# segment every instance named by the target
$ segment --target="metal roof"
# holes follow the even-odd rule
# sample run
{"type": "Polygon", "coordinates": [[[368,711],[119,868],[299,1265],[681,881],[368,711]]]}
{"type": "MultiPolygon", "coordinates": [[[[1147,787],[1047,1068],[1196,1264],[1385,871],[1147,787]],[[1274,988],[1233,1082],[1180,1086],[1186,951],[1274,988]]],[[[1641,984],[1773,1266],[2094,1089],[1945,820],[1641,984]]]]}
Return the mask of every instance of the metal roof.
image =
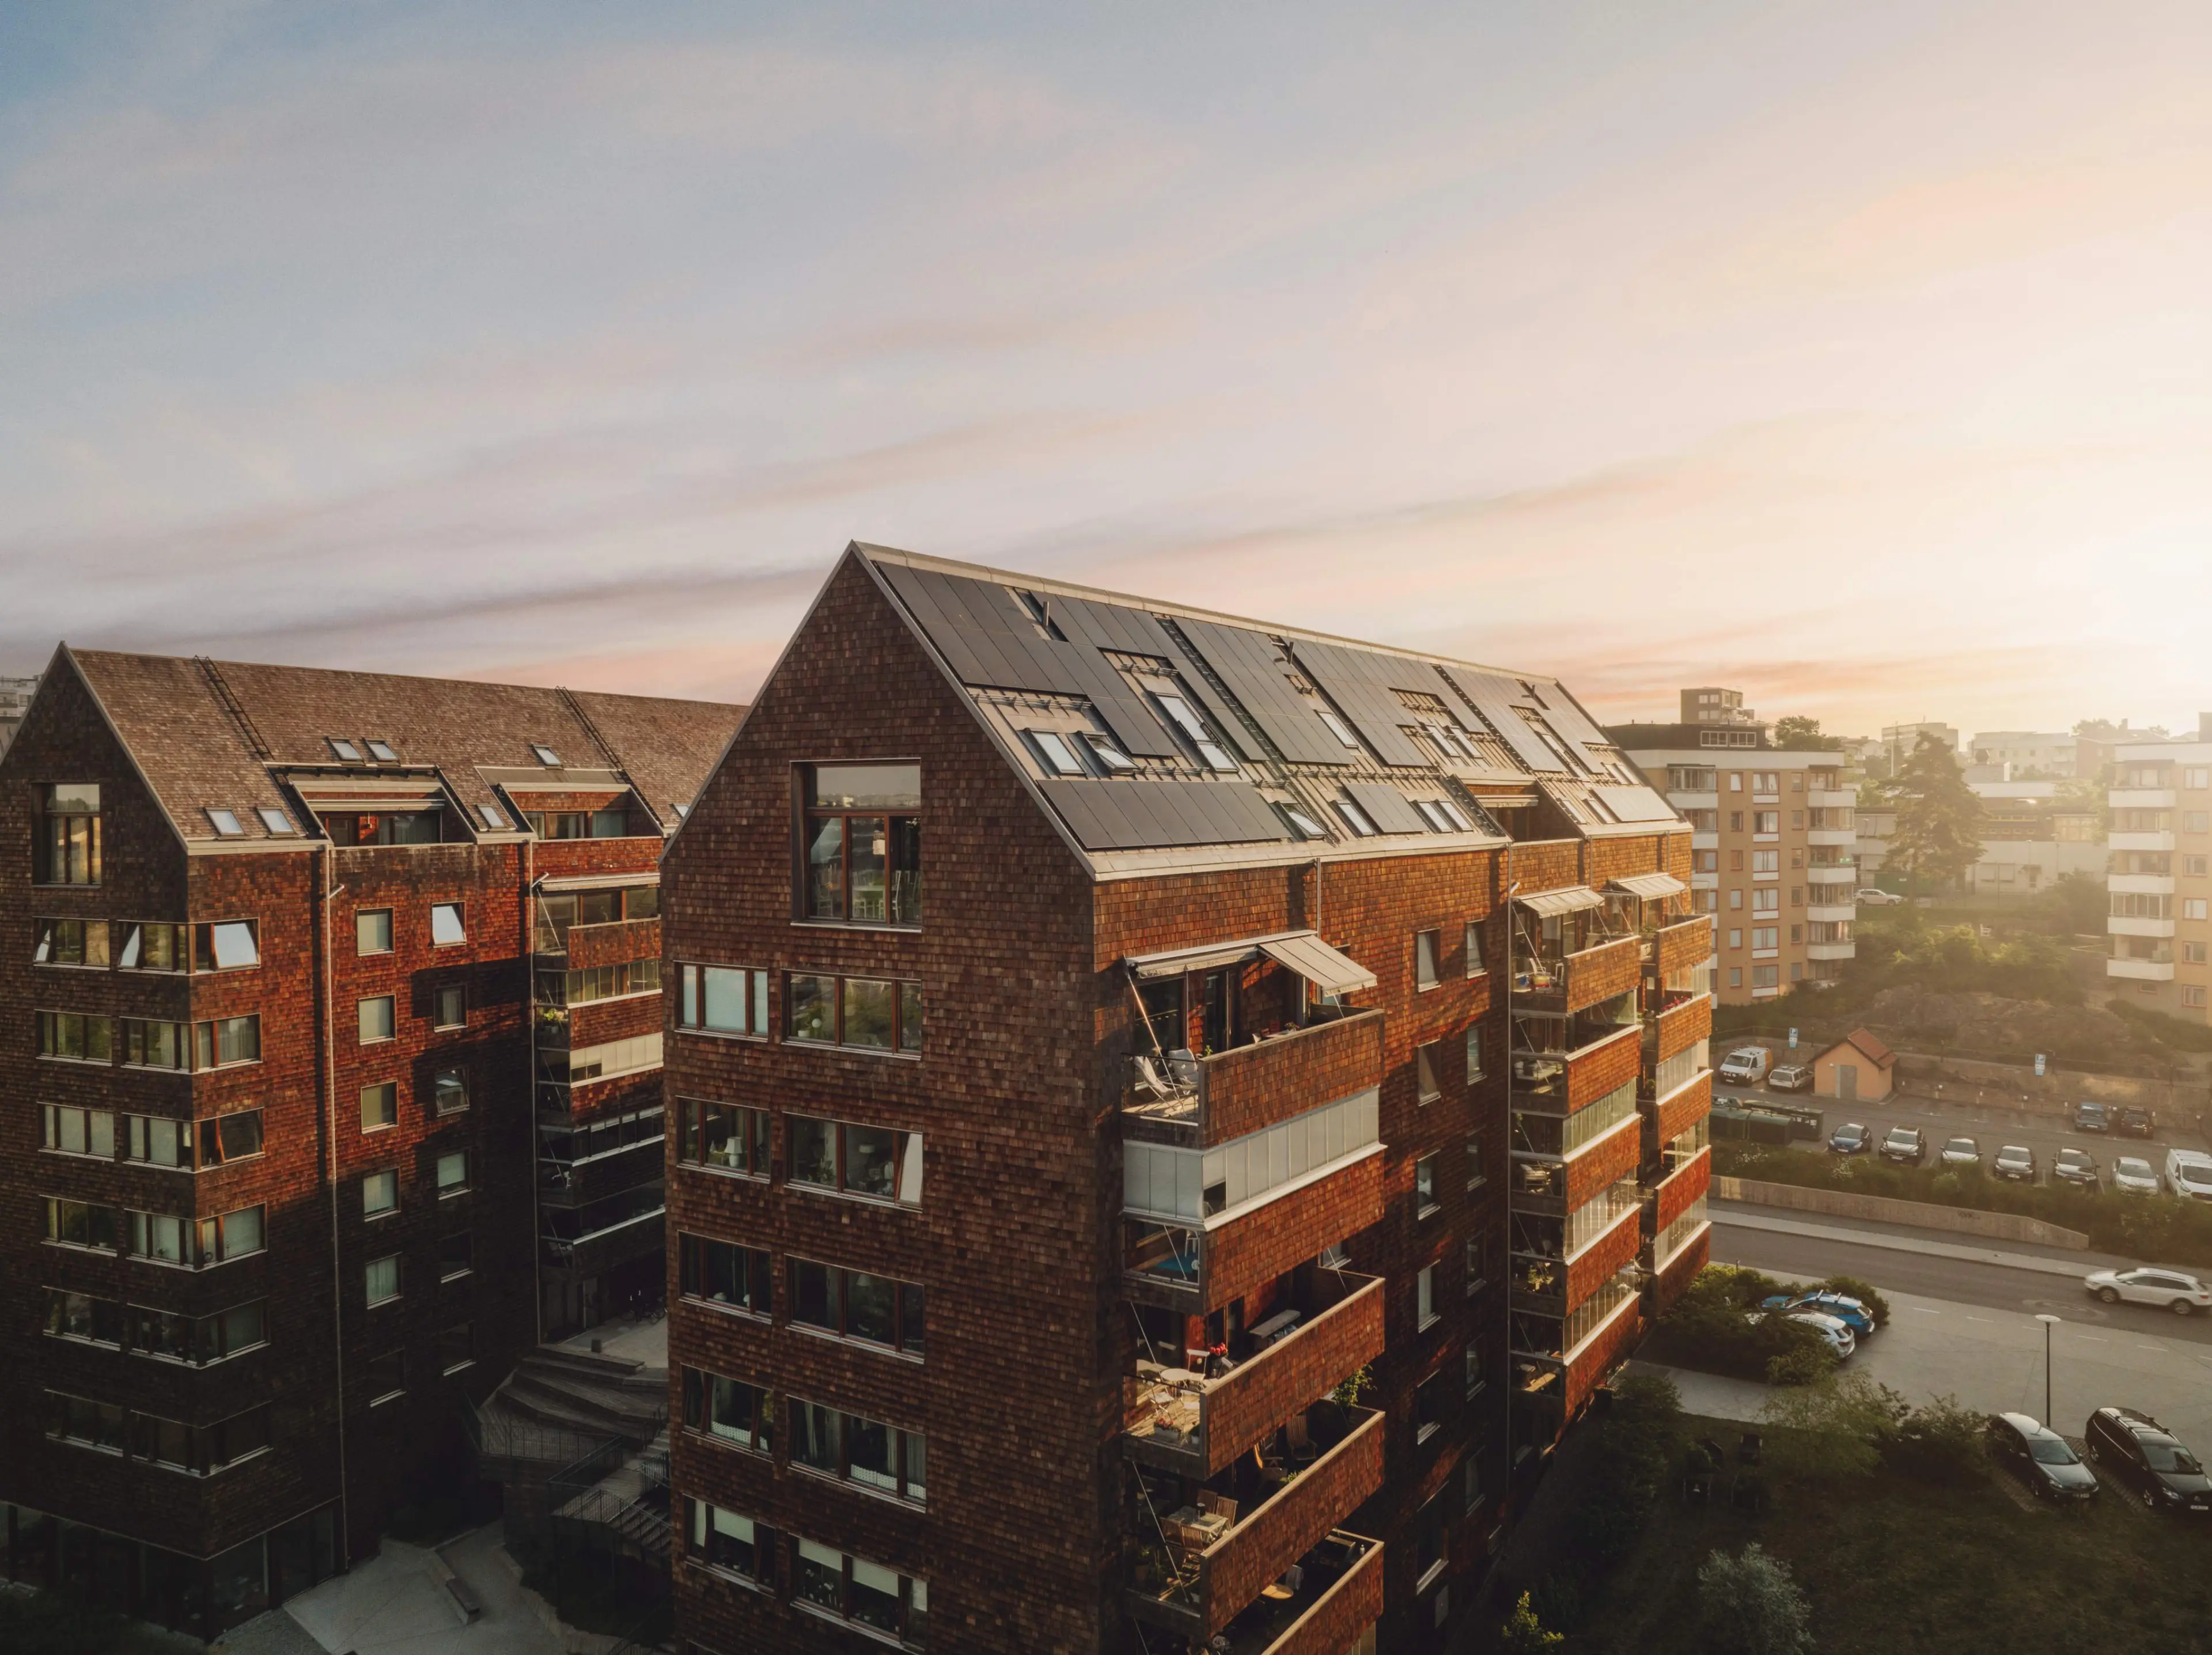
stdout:
{"type": "Polygon", "coordinates": [[[1601,894],[1586,887],[1578,886],[1516,896],[1512,899],[1524,908],[1541,916],[1552,916],[1601,907],[1604,899],[1601,894]]]}
{"type": "Polygon", "coordinates": [[[1682,892],[1688,889],[1686,885],[1674,875],[1659,872],[1618,877],[1609,881],[1609,888],[1648,900],[1665,898],[1682,892]]]}
{"type": "Polygon", "coordinates": [[[1342,995],[1376,986],[1376,975],[1307,929],[1224,942],[1127,958],[1123,964],[1139,980],[1152,980],[1250,962],[1262,957],[1272,958],[1328,994],[1342,995]]]}

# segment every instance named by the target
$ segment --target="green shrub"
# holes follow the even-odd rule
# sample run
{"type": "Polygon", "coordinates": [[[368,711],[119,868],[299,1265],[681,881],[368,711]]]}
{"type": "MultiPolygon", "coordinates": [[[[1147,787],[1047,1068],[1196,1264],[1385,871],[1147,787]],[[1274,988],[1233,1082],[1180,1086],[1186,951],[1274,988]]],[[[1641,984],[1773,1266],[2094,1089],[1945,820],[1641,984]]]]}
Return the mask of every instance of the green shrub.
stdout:
{"type": "Polygon", "coordinates": [[[1891,1318],[1890,1308],[1885,1297],[1874,1287],[1862,1279],[1844,1275],[1831,1275],[1814,1285],[1858,1299],[1867,1309],[1877,1330],[1887,1325],[1891,1318]]]}
{"type": "Polygon", "coordinates": [[[1544,1628],[1533,1606],[1530,1592],[1522,1592],[1514,1609],[1500,1628],[1499,1646],[1509,1655],[1538,1655],[1541,1652],[1555,1649],[1565,1641],[1562,1634],[1544,1628]]]}
{"type": "Polygon", "coordinates": [[[1882,1448],[1911,1411],[1899,1394],[1859,1373],[1827,1376],[1804,1388],[1779,1392],[1761,1408],[1761,1420],[1773,1428],[1765,1457],[1780,1476],[1817,1481],[1869,1476],[1882,1463],[1882,1448]]]}
{"type": "Polygon", "coordinates": [[[1946,1395],[1912,1410],[1889,1431],[1880,1445],[1884,1465],[1920,1481],[1955,1486],[1980,1482],[1987,1476],[1988,1462],[1984,1444],[1984,1415],[1960,1404],[1954,1396],[1946,1395]]]}
{"type": "Polygon", "coordinates": [[[1812,1329],[1784,1317],[1766,1316],[1755,1322],[1750,1317],[1765,1298],[1792,1290],[1794,1286],[1752,1269],[1717,1264],[1702,1269],[1662,1322],[1660,1347],[1668,1359],[1682,1366],[1750,1380],[1773,1383],[1807,1383],[1826,1372],[1833,1361],[1825,1342],[1812,1329]]]}
{"type": "Polygon", "coordinates": [[[1768,1555],[1753,1542],[1738,1558],[1715,1549],[1698,1572],[1700,1618],[1712,1648],[1729,1655],[1798,1655],[1812,1647],[1809,1606],[1786,1563],[1768,1555]]]}
{"type": "Polygon", "coordinates": [[[1775,1386],[1803,1386],[1815,1384],[1833,1371],[1838,1360],[1825,1342],[1815,1338],[1797,1343],[1794,1348],[1767,1360],[1765,1376],[1767,1384],[1775,1386]]]}

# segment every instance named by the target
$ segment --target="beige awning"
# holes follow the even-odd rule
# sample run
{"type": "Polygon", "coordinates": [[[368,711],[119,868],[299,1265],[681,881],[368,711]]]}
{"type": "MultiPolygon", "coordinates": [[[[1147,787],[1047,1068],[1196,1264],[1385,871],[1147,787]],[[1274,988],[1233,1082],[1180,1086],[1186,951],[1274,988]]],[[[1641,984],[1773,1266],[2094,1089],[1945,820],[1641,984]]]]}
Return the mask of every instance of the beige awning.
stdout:
{"type": "Polygon", "coordinates": [[[1605,899],[1599,893],[1585,887],[1577,886],[1515,896],[1513,900],[1522,907],[1540,916],[1548,917],[1601,907],[1605,899]]]}
{"type": "Polygon", "coordinates": [[[1340,995],[1376,986],[1376,975],[1321,940],[1313,930],[1301,930],[1127,958],[1123,964],[1138,980],[1152,980],[1218,969],[1268,958],[1313,983],[1325,994],[1340,995]]]}
{"type": "Polygon", "coordinates": [[[1662,899],[1684,892],[1688,887],[1676,877],[1664,873],[1656,872],[1616,878],[1610,881],[1610,889],[1649,900],[1662,899]]]}

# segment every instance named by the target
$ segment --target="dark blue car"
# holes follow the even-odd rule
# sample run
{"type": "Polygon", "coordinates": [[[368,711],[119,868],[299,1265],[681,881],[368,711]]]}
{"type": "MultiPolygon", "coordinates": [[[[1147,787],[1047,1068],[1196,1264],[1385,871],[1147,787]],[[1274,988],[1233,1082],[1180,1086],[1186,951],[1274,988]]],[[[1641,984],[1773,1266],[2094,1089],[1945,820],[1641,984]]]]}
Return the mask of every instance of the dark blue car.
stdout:
{"type": "Polygon", "coordinates": [[[1861,1300],[1829,1290],[1823,1289],[1791,1295],[1772,1295],[1761,1301],[1761,1309],[1769,1311],[1809,1311],[1832,1317],[1849,1325],[1855,1337],[1864,1338],[1875,1329],[1874,1317],[1861,1300]]]}

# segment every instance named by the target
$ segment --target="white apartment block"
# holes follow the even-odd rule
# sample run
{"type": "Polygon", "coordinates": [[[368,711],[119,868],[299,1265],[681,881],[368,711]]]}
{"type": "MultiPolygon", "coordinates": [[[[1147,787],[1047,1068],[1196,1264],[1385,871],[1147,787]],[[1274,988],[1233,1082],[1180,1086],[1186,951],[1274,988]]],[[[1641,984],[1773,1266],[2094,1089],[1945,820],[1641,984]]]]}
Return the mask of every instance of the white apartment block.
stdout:
{"type": "Polygon", "coordinates": [[[2212,1021],[2207,991],[2212,989],[2212,920],[2207,920],[2212,893],[2212,739],[2122,745],[2115,755],[2115,782],[2110,792],[2107,979],[2133,988],[2146,1007],[2200,1021],[2212,1021]]]}

